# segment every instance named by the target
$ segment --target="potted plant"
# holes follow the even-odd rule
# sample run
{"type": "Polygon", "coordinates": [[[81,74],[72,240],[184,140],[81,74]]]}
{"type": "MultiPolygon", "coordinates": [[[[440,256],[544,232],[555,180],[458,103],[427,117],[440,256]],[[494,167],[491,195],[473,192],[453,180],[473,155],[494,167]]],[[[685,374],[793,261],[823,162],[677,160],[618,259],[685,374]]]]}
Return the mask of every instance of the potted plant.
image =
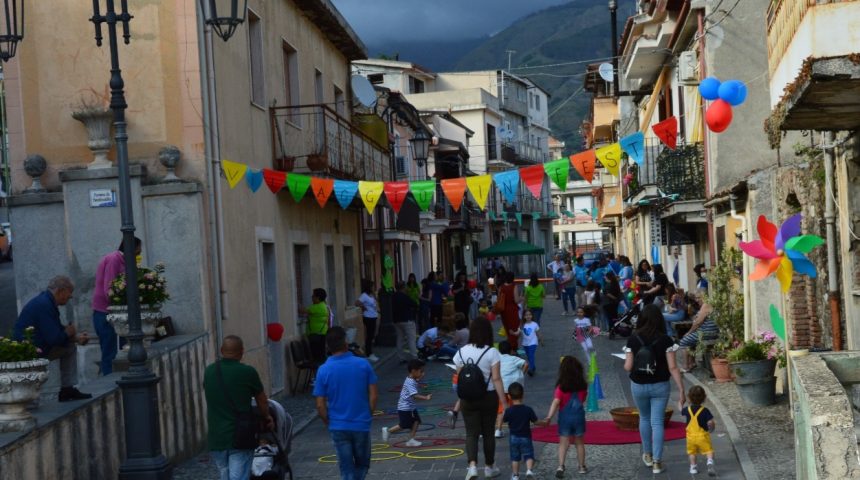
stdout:
{"type": "Polygon", "coordinates": [[[27,327],[24,331],[24,339],[18,341],[0,336],[0,432],[21,431],[35,426],[35,420],[27,409],[28,404],[39,398],[39,390],[48,378],[47,368],[49,364],[49,360],[39,357],[40,351],[32,342],[34,327],[27,327]]]}
{"type": "Polygon", "coordinates": [[[774,374],[776,365],[784,366],[786,361],[785,352],[773,332],[762,332],[753,338],[737,345],[727,356],[739,392],[742,399],[749,404],[765,406],[773,404],[775,400],[775,390],[776,378],[774,374]]]}
{"type": "Polygon", "coordinates": [[[726,246],[722,253],[721,259],[712,271],[709,280],[709,290],[705,301],[714,309],[709,315],[719,329],[719,337],[712,350],[711,360],[712,370],[718,382],[731,381],[731,373],[726,356],[729,351],[742,341],[744,333],[744,299],[741,288],[742,282],[742,255],[740,251],[732,247],[726,246]]]}
{"type": "MultiPolygon", "coordinates": [[[[137,281],[140,306],[141,326],[145,339],[150,340],[155,336],[157,323],[161,318],[161,305],[170,298],[167,289],[167,281],[164,276],[165,264],[158,262],[153,269],[142,267],[137,268],[137,281]]],[[[129,334],[128,315],[128,308],[126,300],[127,276],[123,273],[113,280],[108,291],[108,297],[111,304],[108,308],[107,321],[112,324],[118,336],[125,337],[129,334]]]]}

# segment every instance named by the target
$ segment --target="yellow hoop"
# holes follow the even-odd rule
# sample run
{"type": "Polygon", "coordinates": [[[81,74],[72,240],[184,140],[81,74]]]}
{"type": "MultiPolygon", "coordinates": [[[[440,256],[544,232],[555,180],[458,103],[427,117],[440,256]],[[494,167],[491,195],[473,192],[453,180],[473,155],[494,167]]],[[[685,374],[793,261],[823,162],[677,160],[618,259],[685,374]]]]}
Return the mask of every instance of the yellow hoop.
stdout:
{"type": "Polygon", "coordinates": [[[371,445],[371,452],[383,450],[390,447],[390,445],[386,443],[376,443],[371,445]]]}
{"type": "Polygon", "coordinates": [[[464,450],[456,448],[427,448],[406,453],[405,456],[410,459],[429,460],[444,459],[456,457],[464,454],[464,450]],[[429,452],[441,452],[439,451],[454,452],[453,453],[442,455],[436,455],[428,456],[422,454],[429,452]]]}
{"type": "Polygon", "coordinates": [[[323,456],[318,458],[318,462],[321,463],[338,463],[336,454],[332,454],[334,455],[329,455],[323,456]],[[330,458],[334,458],[334,460],[330,460],[330,458]]]}
{"type": "Polygon", "coordinates": [[[370,461],[382,461],[393,460],[404,456],[403,452],[383,450],[378,450],[374,451],[371,451],[371,456],[370,461]],[[374,455],[378,455],[376,454],[389,455],[388,457],[374,458],[374,455]]]}

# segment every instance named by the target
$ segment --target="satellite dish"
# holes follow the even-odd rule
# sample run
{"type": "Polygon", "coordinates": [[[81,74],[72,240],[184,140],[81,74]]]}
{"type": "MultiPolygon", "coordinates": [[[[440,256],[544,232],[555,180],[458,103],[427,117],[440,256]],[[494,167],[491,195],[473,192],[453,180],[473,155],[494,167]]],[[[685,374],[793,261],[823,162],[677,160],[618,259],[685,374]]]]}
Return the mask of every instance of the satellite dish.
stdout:
{"type": "Polygon", "coordinates": [[[604,81],[609,82],[613,82],[613,65],[609,63],[601,63],[598,69],[598,72],[600,76],[604,81]]]}
{"type": "Polygon", "coordinates": [[[376,93],[372,85],[368,80],[368,79],[360,75],[353,75],[351,78],[351,86],[354,98],[362,105],[369,108],[375,106],[377,99],[376,93]]]}
{"type": "Polygon", "coordinates": [[[722,27],[718,25],[715,25],[708,28],[706,32],[707,34],[707,38],[708,46],[715,49],[721,46],[725,38],[725,32],[722,27]]]}

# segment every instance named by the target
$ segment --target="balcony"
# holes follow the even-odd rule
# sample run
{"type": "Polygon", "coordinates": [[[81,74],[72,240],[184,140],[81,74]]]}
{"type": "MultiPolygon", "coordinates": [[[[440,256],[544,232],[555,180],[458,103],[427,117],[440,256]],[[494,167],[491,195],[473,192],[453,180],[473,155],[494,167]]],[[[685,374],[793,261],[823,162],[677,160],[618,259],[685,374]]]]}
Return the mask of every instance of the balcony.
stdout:
{"type": "Polygon", "coordinates": [[[592,126],[592,142],[595,144],[611,143],[614,139],[615,135],[615,122],[619,121],[618,107],[615,99],[610,97],[594,97],[592,103],[592,115],[593,119],[592,126]]]}
{"type": "Polygon", "coordinates": [[[537,147],[526,142],[518,141],[520,142],[503,142],[501,145],[501,159],[515,165],[529,165],[547,162],[547,152],[537,147]]]}
{"type": "Polygon", "coordinates": [[[430,208],[438,222],[447,220],[448,224],[446,230],[461,230],[473,232],[479,232],[484,230],[485,224],[485,214],[472,204],[470,200],[466,198],[461,205],[459,211],[455,211],[450,204],[441,187],[437,185],[435,200],[430,208]]]}
{"type": "Polygon", "coordinates": [[[387,137],[387,131],[382,129],[380,138],[376,140],[326,105],[276,106],[270,108],[273,149],[273,169],[353,180],[390,180],[391,168],[389,155],[386,147],[380,142],[387,137]]]}
{"type": "Polygon", "coordinates": [[[672,201],[682,201],[701,200],[705,199],[703,150],[701,144],[680,144],[675,151],[665,147],[657,139],[646,139],[646,155],[642,165],[633,166],[634,178],[629,184],[627,199],[633,202],[647,201],[651,198],[668,198],[672,201]]]}
{"type": "Polygon", "coordinates": [[[775,111],[771,117],[769,130],[853,130],[860,127],[860,67],[856,62],[856,55],[860,48],[860,0],[773,0],[767,12],[767,39],[770,79],[770,102],[775,111]]]}
{"type": "Polygon", "coordinates": [[[658,2],[656,8],[650,13],[641,13],[632,17],[622,37],[622,63],[619,67],[619,74],[629,82],[633,88],[637,88],[648,83],[657,77],[667,55],[667,50],[672,35],[675,30],[679,11],[670,11],[668,3],[658,2]]]}

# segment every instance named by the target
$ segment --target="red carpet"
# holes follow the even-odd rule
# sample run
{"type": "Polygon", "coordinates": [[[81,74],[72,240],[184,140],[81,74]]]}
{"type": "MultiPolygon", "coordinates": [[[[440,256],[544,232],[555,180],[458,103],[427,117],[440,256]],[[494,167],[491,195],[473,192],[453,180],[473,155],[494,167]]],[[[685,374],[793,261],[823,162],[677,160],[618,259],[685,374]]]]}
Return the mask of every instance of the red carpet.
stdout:
{"type": "MultiPolygon", "coordinates": [[[[598,445],[625,444],[640,443],[639,431],[625,431],[617,429],[612,421],[588,421],[586,425],[586,433],[584,437],[585,444],[598,445]]],[[[559,439],[556,423],[547,427],[537,427],[532,429],[532,440],[547,443],[558,443],[559,439]]],[[[669,427],[665,429],[664,437],[665,441],[681,439],[685,438],[685,424],[681,422],[670,422],[669,427]]]]}

